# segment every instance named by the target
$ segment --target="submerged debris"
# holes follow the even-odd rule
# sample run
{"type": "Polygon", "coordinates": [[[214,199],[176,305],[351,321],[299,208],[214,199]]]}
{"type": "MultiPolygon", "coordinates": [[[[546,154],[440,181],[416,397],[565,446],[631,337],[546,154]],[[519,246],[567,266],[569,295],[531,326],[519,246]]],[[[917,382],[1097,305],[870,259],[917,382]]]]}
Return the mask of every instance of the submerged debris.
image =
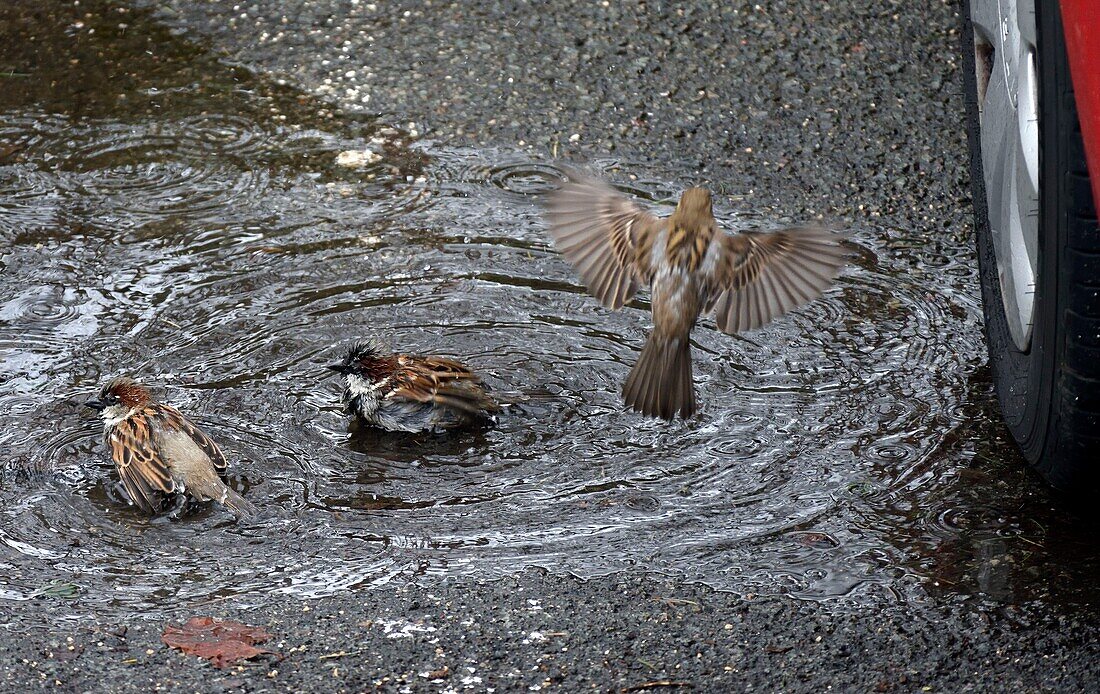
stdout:
{"type": "Polygon", "coordinates": [[[369,150],[347,150],[341,152],[337,155],[336,162],[337,165],[351,168],[360,168],[377,162],[382,159],[382,155],[376,152],[369,150]]]}

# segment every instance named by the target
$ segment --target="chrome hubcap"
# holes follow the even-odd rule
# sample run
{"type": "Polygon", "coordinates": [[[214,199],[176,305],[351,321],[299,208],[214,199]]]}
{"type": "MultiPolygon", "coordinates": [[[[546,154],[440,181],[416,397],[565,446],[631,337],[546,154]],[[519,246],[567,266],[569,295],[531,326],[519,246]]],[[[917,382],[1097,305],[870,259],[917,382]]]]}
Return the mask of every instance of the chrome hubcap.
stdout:
{"type": "Polygon", "coordinates": [[[1021,351],[1028,349],[1032,329],[1037,266],[1039,186],[1038,81],[1034,0],[971,0],[978,102],[980,117],[981,153],[990,228],[993,240],[1004,310],[1012,337],[1021,351]]]}

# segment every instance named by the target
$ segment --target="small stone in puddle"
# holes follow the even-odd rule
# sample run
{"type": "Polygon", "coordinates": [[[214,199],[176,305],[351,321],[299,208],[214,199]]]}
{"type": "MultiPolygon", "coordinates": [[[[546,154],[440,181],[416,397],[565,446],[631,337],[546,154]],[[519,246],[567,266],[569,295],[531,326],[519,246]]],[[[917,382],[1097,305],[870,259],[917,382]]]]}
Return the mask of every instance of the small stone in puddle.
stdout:
{"type": "Polygon", "coordinates": [[[336,162],[337,165],[351,168],[356,168],[369,165],[381,160],[383,156],[370,150],[347,150],[341,152],[337,155],[336,162]]]}
{"type": "Polygon", "coordinates": [[[793,534],[793,539],[798,543],[804,546],[819,549],[829,549],[839,546],[839,541],[827,534],[819,532],[802,532],[793,534]]]}
{"type": "Polygon", "coordinates": [[[625,503],[627,507],[633,510],[651,512],[658,510],[661,505],[660,500],[653,496],[640,494],[627,496],[625,503]]]}

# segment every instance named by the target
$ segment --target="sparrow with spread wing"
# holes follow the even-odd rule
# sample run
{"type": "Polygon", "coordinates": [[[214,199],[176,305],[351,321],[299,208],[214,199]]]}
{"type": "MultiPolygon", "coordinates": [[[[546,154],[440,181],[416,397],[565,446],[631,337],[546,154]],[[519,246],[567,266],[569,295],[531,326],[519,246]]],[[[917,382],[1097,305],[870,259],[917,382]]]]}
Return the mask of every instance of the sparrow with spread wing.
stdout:
{"type": "Polygon", "coordinates": [[[832,284],[851,254],[842,245],[844,236],[818,228],[802,227],[759,233],[730,235],[720,230],[713,215],[710,192],[700,187],[685,190],[674,212],[668,218],[658,218],[601,180],[571,172],[566,183],[548,198],[549,235],[563,256],[573,264],[590,291],[606,307],[618,310],[644,285],[650,288],[654,327],[622,390],[626,404],[637,412],[670,420],[679,414],[686,419],[696,412],[690,351],[690,333],[700,314],[713,311],[719,330],[732,334],[754,329],[817,297],[832,284]]]}

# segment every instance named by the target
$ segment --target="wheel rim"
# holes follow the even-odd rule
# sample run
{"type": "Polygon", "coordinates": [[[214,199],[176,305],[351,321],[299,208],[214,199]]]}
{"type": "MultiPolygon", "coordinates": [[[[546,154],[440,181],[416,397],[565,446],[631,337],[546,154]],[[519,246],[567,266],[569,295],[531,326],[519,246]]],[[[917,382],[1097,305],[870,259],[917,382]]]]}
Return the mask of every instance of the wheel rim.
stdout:
{"type": "Polygon", "coordinates": [[[1039,165],[1038,82],[1034,0],[971,0],[982,160],[988,217],[996,259],[1004,311],[1012,337],[1019,349],[1028,350],[1032,330],[1037,264],[1039,207],[1038,192],[1039,165]]]}

